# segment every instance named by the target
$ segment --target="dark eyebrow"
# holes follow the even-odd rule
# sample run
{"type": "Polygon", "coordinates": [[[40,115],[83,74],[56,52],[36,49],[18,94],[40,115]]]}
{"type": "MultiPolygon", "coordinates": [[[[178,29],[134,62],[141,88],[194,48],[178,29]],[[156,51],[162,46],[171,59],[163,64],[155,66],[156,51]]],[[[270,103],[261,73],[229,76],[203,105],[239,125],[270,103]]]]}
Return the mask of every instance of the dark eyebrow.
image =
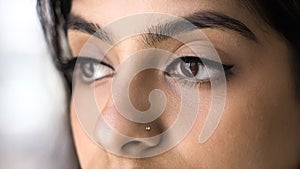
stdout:
{"type": "Polygon", "coordinates": [[[194,30],[195,28],[200,29],[211,28],[223,30],[228,29],[226,30],[231,30],[238,33],[247,39],[253,41],[257,43],[258,41],[256,36],[245,24],[238,20],[230,17],[221,13],[213,11],[200,11],[202,12],[197,12],[190,15],[184,17],[185,20],[177,20],[170,22],[153,26],[148,29],[149,34],[143,37],[144,41],[149,45],[153,46],[153,45],[162,41],[170,38],[170,36],[175,36],[181,33],[194,30]],[[196,27],[192,27],[191,24],[195,26],[196,27]],[[164,36],[167,34],[169,36],[164,36]]]}
{"type": "Polygon", "coordinates": [[[97,37],[98,38],[111,44],[113,43],[111,37],[108,32],[104,31],[98,24],[90,22],[83,18],[79,16],[71,13],[67,23],[67,29],[75,30],[92,35],[97,37]]]}
{"type": "MultiPolygon", "coordinates": [[[[258,41],[256,36],[245,24],[238,20],[221,13],[214,11],[200,11],[202,12],[197,12],[184,17],[182,19],[169,22],[152,26],[150,26],[147,31],[149,33],[143,36],[143,41],[148,45],[153,46],[157,43],[170,38],[170,36],[175,36],[181,33],[191,31],[196,29],[200,29],[211,28],[223,30],[231,30],[238,33],[247,39],[253,41],[257,43],[258,41]],[[195,26],[191,28],[191,24],[195,26]]],[[[107,32],[102,29],[97,23],[90,22],[83,18],[75,14],[71,14],[67,24],[67,28],[70,29],[76,30],[93,35],[104,41],[108,42],[109,44],[113,44],[113,40],[111,39],[111,35],[107,32]]]]}
{"type": "Polygon", "coordinates": [[[184,18],[196,26],[200,28],[212,28],[227,29],[232,30],[239,33],[243,36],[249,39],[257,42],[257,38],[256,36],[245,24],[238,20],[218,12],[209,11],[207,12],[201,12],[195,13],[184,18]]]}

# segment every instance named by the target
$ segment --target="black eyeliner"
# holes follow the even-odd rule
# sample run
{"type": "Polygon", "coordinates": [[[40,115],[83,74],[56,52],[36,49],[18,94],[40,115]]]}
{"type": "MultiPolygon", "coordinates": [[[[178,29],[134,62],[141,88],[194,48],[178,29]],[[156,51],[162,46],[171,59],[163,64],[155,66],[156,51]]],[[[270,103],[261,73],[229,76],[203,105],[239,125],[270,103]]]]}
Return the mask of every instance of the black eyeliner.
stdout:
{"type": "Polygon", "coordinates": [[[101,61],[97,59],[89,57],[81,56],[77,56],[79,57],[76,57],[78,62],[81,63],[85,63],[92,62],[94,63],[101,64],[110,68],[114,71],[115,71],[115,68],[109,64],[101,60],[101,61]]]}
{"type": "Polygon", "coordinates": [[[191,62],[192,61],[196,61],[207,66],[213,67],[219,69],[217,70],[222,70],[222,68],[225,72],[225,75],[227,75],[228,70],[229,70],[233,68],[233,65],[226,65],[209,59],[197,57],[198,56],[183,56],[175,59],[168,65],[167,65],[165,73],[168,75],[170,75],[169,73],[173,66],[183,61],[185,63],[191,62]]]}

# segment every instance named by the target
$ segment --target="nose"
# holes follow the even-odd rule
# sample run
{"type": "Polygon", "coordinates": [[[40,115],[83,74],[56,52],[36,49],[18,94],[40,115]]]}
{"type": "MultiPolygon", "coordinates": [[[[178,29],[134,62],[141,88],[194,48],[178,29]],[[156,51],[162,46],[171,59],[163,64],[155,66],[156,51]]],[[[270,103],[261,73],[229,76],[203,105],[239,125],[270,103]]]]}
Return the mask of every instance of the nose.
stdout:
{"type": "MultiPolygon", "coordinates": [[[[145,156],[151,149],[159,146],[162,138],[160,134],[167,128],[167,122],[161,117],[165,117],[165,115],[147,123],[132,121],[120,114],[119,110],[127,113],[124,114],[129,114],[132,112],[125,112],[129,109],[118,109],[116,103],[111,95],[102,112],[97,122],[94,133],[100,145],[102,145],[104,149],[114,154],[130,157],[135,157],[137,158],[145,156]]],[[[133,107],[142,113],[157,105],[151,105],[149,98],[150,92],[156,89],[166,90],[163,86],[161,77],[160,75],[162,72],[158,70],[150,69],[139,73],[131,80],[129,88],[129,93],[123,92],[122,95],[128,95],[127,97],[133,107]]],[[[119,90],[116,92],[125,91],[123,89],[122,81],[119,81],[117,86],[119,90]]],[[[156,98],[156,102],[153,104],[159,103],[161,98],[156,98]]],[[[146,113],[153,113],[150,111],[154,111],[158,110],[154,108],[146,113]]],[[[163,115],[166,112],[162,112],[163,115]]]]}

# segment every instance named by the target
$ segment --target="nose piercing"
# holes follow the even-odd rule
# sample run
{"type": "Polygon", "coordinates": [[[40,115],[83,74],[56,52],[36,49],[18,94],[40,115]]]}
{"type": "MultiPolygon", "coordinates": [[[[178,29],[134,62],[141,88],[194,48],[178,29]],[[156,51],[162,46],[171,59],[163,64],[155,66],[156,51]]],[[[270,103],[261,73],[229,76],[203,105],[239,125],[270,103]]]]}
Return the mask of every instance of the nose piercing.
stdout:
{"type": "Polygon", "coordinates": [[[147,131],[150,131],[151,129],[151,127],[149,125],[145,127],[146,132],[147,131]]]}

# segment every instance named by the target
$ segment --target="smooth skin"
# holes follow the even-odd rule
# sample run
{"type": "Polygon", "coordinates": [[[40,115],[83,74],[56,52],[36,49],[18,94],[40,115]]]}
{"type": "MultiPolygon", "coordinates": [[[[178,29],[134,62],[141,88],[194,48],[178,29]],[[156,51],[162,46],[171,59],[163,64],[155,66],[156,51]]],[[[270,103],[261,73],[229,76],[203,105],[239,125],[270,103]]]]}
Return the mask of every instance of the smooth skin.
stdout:
{"type": "MultiPolygon", "coordinates": [[[[228,0],[172,0],[162,1],[156,0],[138,1],[128,0],[124,1],[116,0],[74,0],[71,12],[103,27],[125,16],[148,12],[157,12],[170,14],[178,16],[185,16],[198,11],[216,11],[238,20],[245,24],[257,37],[257,42],[250,40],[231,30],[225,29],[204,29],[203,31],[218,51],[223,64],[233,65],[232,73],[227,80],[227,96],[223,115],[218,127],[208,141],[203,144],[198,142],[200,132],[203,126],[210,105],[211,91],[210,84],[204,84],[198,87],[204,101],[200,103],[201,110],[191,131],[184,140],[171,150],[158,156],[139,159],[120,157],[105,151],[92,141],[82,128],[76,114],[74,96],[71,102],[71,123],[78,155],[82,169],[136,168],[151,169],[158,168],[183,169],[181,168],[221,169],[296,169],[300,163],[300,103],[295,94],[295,85],[292,72],[288,45],[282,37],[267,25],[257,16],[247,10],[240,1],[228,0]]],[[[130,94],[131,101],[139,110],[145,110],[149,105],[147,98],[150,90],[158,87],[165,91],[169,102],[165,111],[159,121],[153,121],[151,132],[145,131],[145,125],[131,122],[123,118],[116,110],[113,104],[110,89],[112,78],[106,78],[99,81],[95,89],[99,110],[109,125],[125,135],[135,137],[147,137],[156,135],[168,128],[176,118],[173,112],[178,108],[178,94],[165,85],[165,81],[159,77],[157,71],[147,71],[139,74],[132,83],[130,94]]],[[[133,53],[145,48],[135,37],[123,41],[115,46],[110,55],[114,65],[120,64],[133,53]]],[[[70,29],[68,33],[70,45],[74,56],[78,55],[85,42],[91,35],[70,29]]],[[[170,50],[170,43],[163,42],[156,47],[170,50]]],[[[185,54],[185,50],[175,51],[178,55],[185,54]]]]}

